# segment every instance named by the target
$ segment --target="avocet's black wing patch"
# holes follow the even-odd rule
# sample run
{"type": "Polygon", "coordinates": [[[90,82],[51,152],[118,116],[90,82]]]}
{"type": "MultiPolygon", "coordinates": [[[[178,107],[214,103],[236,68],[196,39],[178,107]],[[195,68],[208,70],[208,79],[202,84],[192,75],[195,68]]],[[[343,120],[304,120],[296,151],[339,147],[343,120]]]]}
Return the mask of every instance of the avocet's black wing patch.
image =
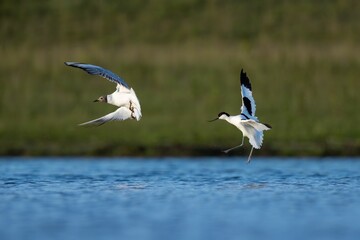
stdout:
{"type": "Polygon", "coordinates": [[[252,115],[252,113],[251,102],[248,97],[243,97],[243,104],[246,108],[246,109],[250,115],[251,117],[252,115]]]}
{"type": "Polygon", "coordinates": [[[65,62],[65,65],[74,67],[82,69],[88,73],[92,75],[98,75],[104,78],[108,79],[108,80],[121,85],[127,88],[127,89],[131,89],[130,88],[126,82],[120,77],[114,73],[109,70],[102,68],[102,67],[90,64],[81,63],[75,62],[65,62]]]}

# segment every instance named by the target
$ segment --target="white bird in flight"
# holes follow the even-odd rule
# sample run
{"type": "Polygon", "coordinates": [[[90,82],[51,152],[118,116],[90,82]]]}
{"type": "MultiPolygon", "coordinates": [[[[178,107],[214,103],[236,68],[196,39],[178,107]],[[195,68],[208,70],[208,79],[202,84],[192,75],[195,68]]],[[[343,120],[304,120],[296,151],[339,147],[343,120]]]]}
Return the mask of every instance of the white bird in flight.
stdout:
{"type": "Polygon", "coordinates": [[[255,101],[252,95],[252,90],[250,81],[246,74],[242,68],[240,75],[240,79],[242,99],[241,113],[240,115],[232,116],[225,112],[220,112],[217,118],[209,121],[210,122],[220,119],[225,120],[239,129],[243,134],[242,143],[239,145],[224,151],[226,153],[243,145],[245,136],[248,137],[249,141],[252,146],[247,162],[249,163],[251,158],[252,153],[254,148],[260,149],[263,141],[263,131],[272,129],[270,125],[262,123],[260,123],[258,119],[255,115],[256,108],[255,101]]]}
{"type": "Polygon", "coordinates": [[[117,84],[115,92],[111,94],[107,95],[101,96],[93,102],[102,102],[114,105],[120,107],[117,110],[104,116],[94,120],[79,124],[81,126],[88,125],[92,125],[99,126],[107,122],[116,120],[120,121],[128,119],[135,119],[139,121],[142,115],[139,101],[133,89],[129,87],[127,83],[121,78],[117,75],[110,71],[101,67],[95,65],[82,63],[72,62],[65,62],[65,65],[82,69],[88,73],[92,75],[98,75],[108,80],[117,84]]]}

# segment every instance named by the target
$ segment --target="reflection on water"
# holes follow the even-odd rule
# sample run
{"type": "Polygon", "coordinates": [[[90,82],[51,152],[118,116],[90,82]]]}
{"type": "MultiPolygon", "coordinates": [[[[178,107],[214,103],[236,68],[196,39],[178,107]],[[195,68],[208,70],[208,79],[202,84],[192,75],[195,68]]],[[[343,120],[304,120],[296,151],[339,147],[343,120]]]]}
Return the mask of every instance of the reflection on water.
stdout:
{"type": "Polygon", "coordinates": [[[358,223],[360,216],[360,159],[314,159],[300,160],[294,159],[257,158],[250,164],[244,163],[244,159],[218,159],[214,158],[188,159],[104,159],[60,159],[20,159],[0,160],[0,239],[187,239],[357,239],[360,234],[358,223]]]}

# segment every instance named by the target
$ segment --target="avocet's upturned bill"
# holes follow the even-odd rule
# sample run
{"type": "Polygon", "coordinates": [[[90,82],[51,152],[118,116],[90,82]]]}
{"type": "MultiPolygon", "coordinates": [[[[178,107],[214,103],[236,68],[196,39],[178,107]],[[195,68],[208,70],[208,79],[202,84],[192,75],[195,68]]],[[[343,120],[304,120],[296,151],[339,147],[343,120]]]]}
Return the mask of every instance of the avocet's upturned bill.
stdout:
{"type": "Polygon", "coordinates": [[[272,129],[270,125],[262,123],[260,123],[258,119],[255,115],[256,107],[254,99],[252,95],[252,90],[250,81],[246,74],[242,68],[240,75],[241,92],[242,96],[242,102],[241,111],[240,115],[232,116],[225,112],[220,112],[217,118],[209,121],[210,122],[220,119],[225,120],[239,129],[243,134],[242,143],[239,145],[224,151],[226,153],[243,145],[245,136],[248,137],[249,141],[252,147],[247,161],[249,164],[253,150],[253,148],[260,149],[263,141],[263,131],[272,129]]]}
{"type": "Polygon", "coordinates": [[[98,66],[89,64],[73,62],[65,62],[65,65],[82,69],[88,73],[92,75],[98,75],[108,80],[117,84],[115,93],[110,94],[101,96],[93,102],[102,102],[110,104],[119,107],[116,111],[94,120],[79,124],[80,126],[91,125],[99,126],[109,121],[120,121],[128,119],[135,119],[139,121],[142,115],[139,101],[133,89],[129,87],[127,83],[121,78],[119,76],[108,70],[98,66]]]}

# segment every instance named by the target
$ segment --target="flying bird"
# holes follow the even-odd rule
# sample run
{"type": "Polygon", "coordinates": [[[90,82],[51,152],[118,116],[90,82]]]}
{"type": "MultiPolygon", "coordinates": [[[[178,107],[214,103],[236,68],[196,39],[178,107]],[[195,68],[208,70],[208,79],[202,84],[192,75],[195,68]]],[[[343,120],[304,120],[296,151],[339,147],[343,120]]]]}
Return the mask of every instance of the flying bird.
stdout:
{"type": "Polygon", "coordinates": [[[80,124],[80,126],[91,125],[99,126],[107,122],[112,121],[120,121],[128,119],[135,119],[139,121],[142,115],[139,101],[136,95],[134,90],[120,77],[109,70],[103,68],[95,65],[75,62],[65,62],[65,65],[82,69],[88,73],[92,75],[98,75],[108,80],[117,84],[116,89],[112,94],[106,95],[101,96],[93,102],[101,102],[110,104],[119,107],[117,110],[102,117],[80,124]]]}
{"type": "Polygon", "coordinates": [[[270,130],[271,126],[267,124],[260,123],[258,119],[255,115],[256,108],[255,101],[252,95],[252,89],[250,81],[246,74],[242,69],[240,73],[240,79],[242,99],[241,113],[238,115],[232,116],[226,112],[220,112],[217,118],[209,121],[210,122],[220,119],[225,120],[236,127],[241,131],[243,135],[241,144],[232,148],[228,149],[223,152],[227,153],[231,151],[242,146],[244,142],[244,137],[248,138],[250,143],[252,146],[250,153],[247,160],[248,164],[250,162],[252,153],[254,148],[260,149],[263,141],[263,131],[270,130]]]}

